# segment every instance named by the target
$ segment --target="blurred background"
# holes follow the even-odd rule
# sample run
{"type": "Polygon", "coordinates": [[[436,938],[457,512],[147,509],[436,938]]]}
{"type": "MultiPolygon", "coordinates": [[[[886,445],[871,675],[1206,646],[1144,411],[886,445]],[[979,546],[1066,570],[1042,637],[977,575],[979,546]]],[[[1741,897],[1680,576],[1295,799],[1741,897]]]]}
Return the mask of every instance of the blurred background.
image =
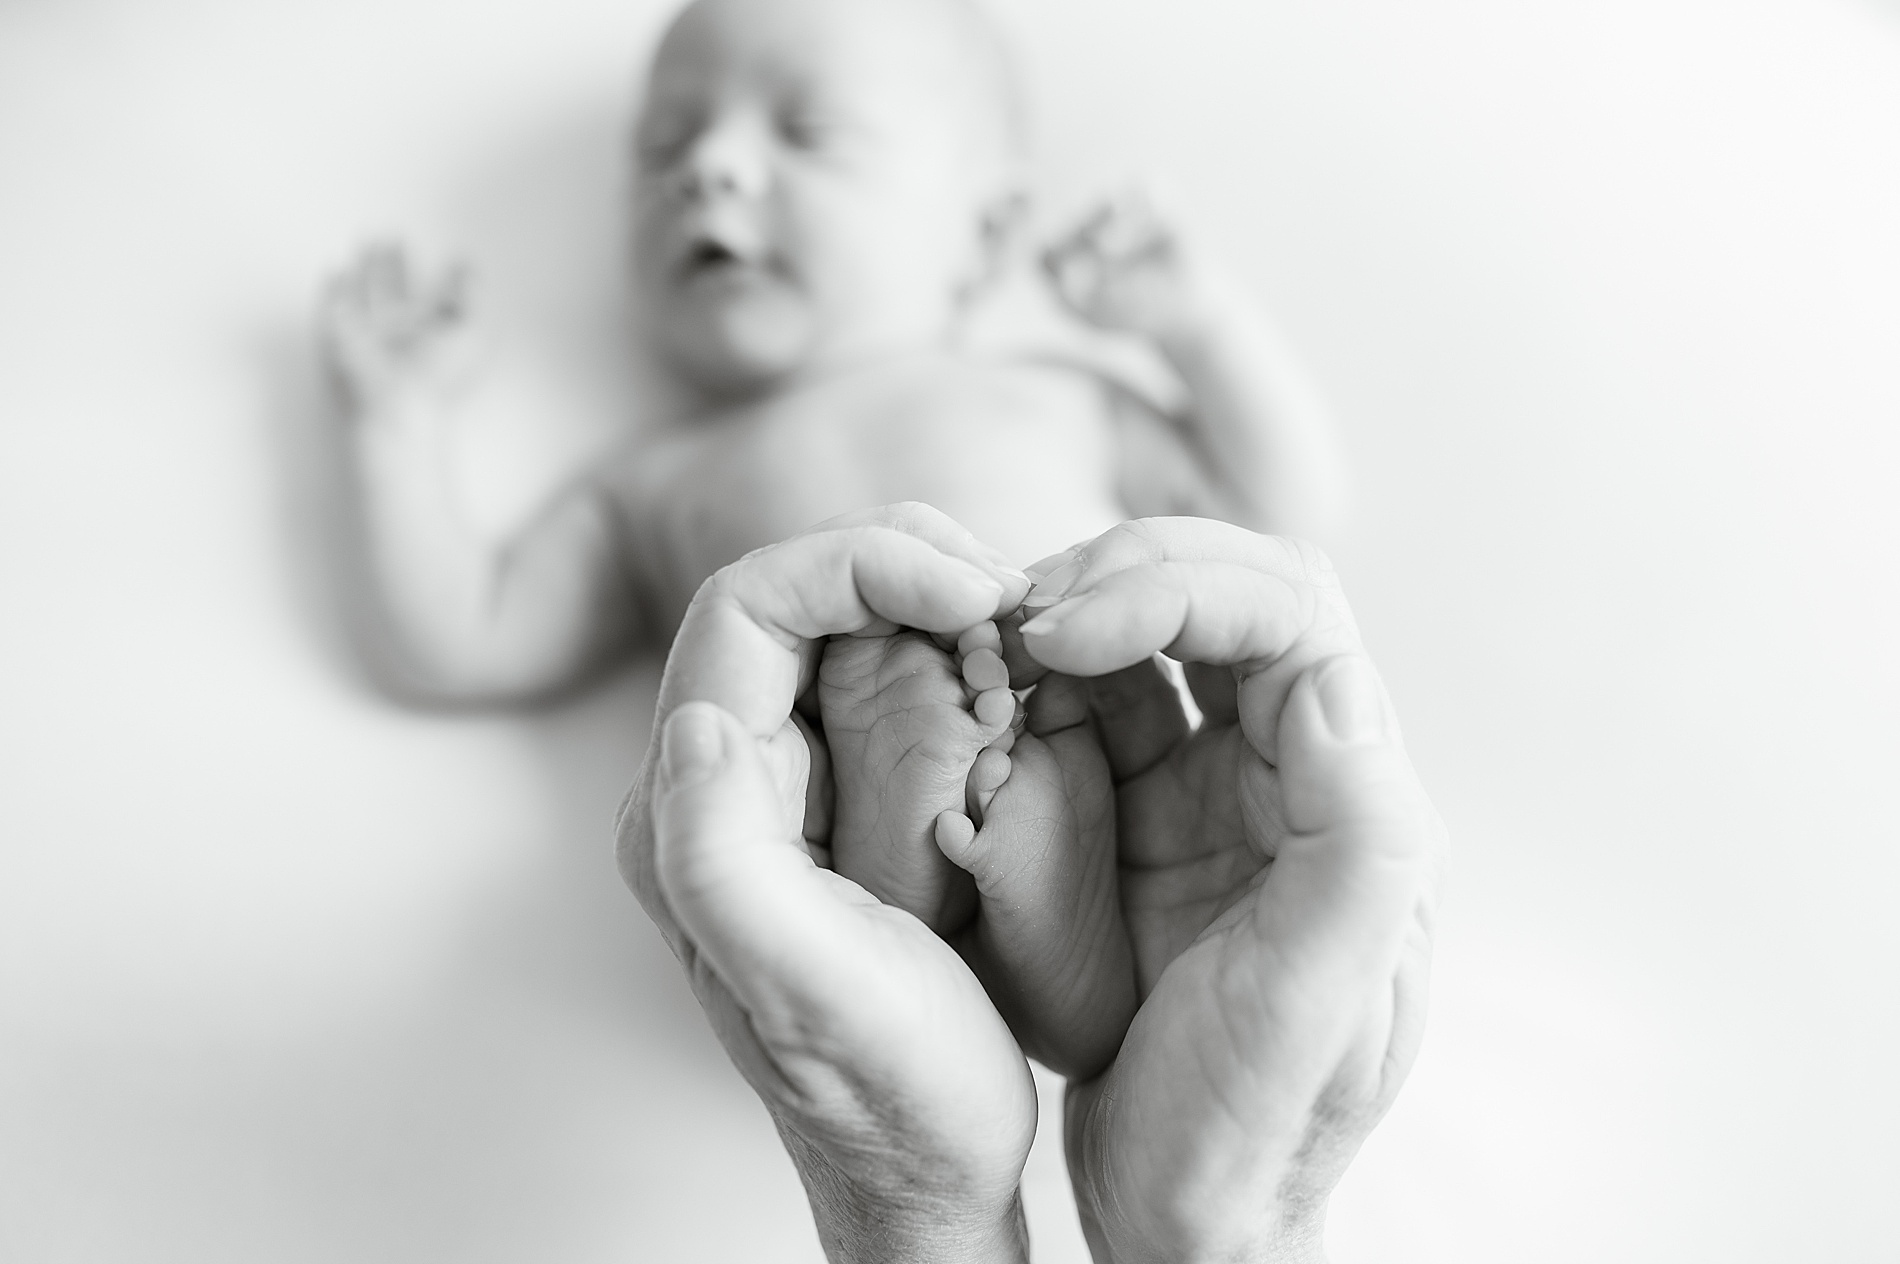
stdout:
{"type": "MultiPolygon", "coordinates": [[[[1359,512],[1332,549],[1456,842],[1428,1043],[1411,1084],[1334,1201],[1336,1261],[1900,1260],[1900,915],[1900,7],[1889,0],[1268,0],[996,0],[1038,102],[1047,220],[1140,170],[1157,170],[1271,308],[1330,396],[1355,460],[1359,512]]],[[[0,0],[0,1256],[10,1261],[819,1260],[793,1170],[609,861],[609,820],[647,741],[657,664],[642,661],[575,702],[525,715],[418,714],[379,698],[351,659],[325,566],[326,510],[310,472],[333,414],[315,358],[311,311],[320,280],[373,234],[476,261],[496,358],[470,419],[470,495],[497,528],[638,423],[620,292],[625,137],[640,66],[671,0],[170,0],[0,0]]],[[[1039,1260],[1084,1259],[1048,1123],[1028,1175],[1039,1260]]]]}

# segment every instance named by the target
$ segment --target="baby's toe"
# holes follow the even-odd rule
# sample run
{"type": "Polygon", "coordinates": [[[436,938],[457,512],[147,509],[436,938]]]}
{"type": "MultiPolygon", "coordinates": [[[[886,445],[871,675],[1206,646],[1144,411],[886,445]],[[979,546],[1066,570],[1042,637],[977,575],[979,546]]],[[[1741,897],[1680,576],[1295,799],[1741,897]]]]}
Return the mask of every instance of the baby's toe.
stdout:
{"type": "Polygon", "coordinates": [[[978,695],[973,705],[973,711],[978,723],[986,734],[999,735],[1010,728],[1016,712],[1017,704],[1014,694],[1006,687],[988,688],[978,695]]]}
{"type": "Polygon", "coordinates": [[[992,745],[980,753],[972,765],[966,784],[968,804],[973,819],[980,821],[997,792],[1008,780],[1011,769],[1010,756],[992,745]]]}
{"type": "Polygon", "coordinates": [[[1009,687],[1009,671],[997,650],[985,647],[977,649],[967,654],[962,661],[962,675],[965,683],[976,692],[1009,687]]]}
{"type": "Polygon", "coordinates": [[[956,640],[956,650],[960,655],[967,656],[981,649],[986,649],[1000,653],[1002,643],[1000,633],[994,622],[984,622],[967,629],[956,640]]]}
{"type": "Polygon", "coordinates": [[[947,859],[961,867],[966,867],[972,856],[977,830],[971,819],[962,812],[946,811],[939,814],[935,821],[934,835],[937,846],[947,859]]]}

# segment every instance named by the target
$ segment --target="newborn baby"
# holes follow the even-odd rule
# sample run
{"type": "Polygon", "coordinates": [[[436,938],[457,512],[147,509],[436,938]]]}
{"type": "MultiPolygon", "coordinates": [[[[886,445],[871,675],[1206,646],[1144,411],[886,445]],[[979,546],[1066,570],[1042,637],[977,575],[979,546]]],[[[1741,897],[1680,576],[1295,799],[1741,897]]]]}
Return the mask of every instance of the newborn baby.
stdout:
{"type": "MultiPolygon", "coordinates": [[[[1324,425],[1301,380],[1252,308],[1205,270],[1177,232],[1138,200],[1107,203],[1043,256],[1055,293],[1086,322],[1147,337],[1181,378],[1191,405],[1179,417],[1076,367],[964,353],[957,335],[1014,255],[1025,206],[1020,110],[1007,58],[994,32],[964,0],[696,0],[675,19],[656,52],[636,128],[635,290],[640,336],[678,405],[622,453],[561,494],[515,535],[495,545],[468,527],[452,492],[453,404],[467,323],[460,276],[418,277],[395,249],[374,249],[332,287],[325,307],[327,344],[353,418],[349,442],[383,665],[410,693],[449,700],[527,700],[566,688],[640,639],[668,636],[699,584],[722,565],[817,521],[867,505],[928,500],[1021,562],[1135,516],[1194,513],[1281,533],[1305,533],[1329,513],[1337,485],[1324,425]]],[[[829,743],[836,790],[830,844],[838,870],[961,942],[986,981],[1053,995],[1036,1012],[1064,1014],[1025,1041],[1067,1069],[1104,1058],[1101,1013],[1134,1005],[1112,876],[1112,797],[1085,760],[1059,761],[1063,731],[1084,719],[1058,688],[1031,699],[1028,730],[1018,734],[993,626],[950,646],[916,634],[839,639],[827,650],[812,701],[815,746],[829,743]],[[1036,856],[1015,855],[1010,839],[1035,837],[1036,856]]]]}

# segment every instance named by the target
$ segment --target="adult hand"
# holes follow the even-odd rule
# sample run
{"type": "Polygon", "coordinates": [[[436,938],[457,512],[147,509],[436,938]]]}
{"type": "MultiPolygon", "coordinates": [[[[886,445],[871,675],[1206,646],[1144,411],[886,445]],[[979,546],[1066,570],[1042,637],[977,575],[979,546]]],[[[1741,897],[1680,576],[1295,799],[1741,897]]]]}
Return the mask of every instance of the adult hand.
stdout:
{"type": "Polygon", "coordinates": [[[1053,670],[1096,680],[1093,709],[1117,789],[1122,898],[1135,950],[1141,1006],[1110,1069],[1070,1090],[1065,1109],[1068,1158],[1084,1227],[1098,1261],[1321,1259],[1325,1198],[1409,1071],[1422,1030],[1437,860],[1444,832],[1405,755],[1394,716],[1329,566],[1314,549],[1201,519],[1153,519],[1121,525],[1074,552],[1028,599],[1048,609],[1022,627],[1029,654],[1053,670]],[[1205,723],[1191,736],[1172,687],[1151,663],[1156,650],[1184,661],[1205,723]]]}
{"type": "Polygon", "coordinates": [[[744,558],[705,582],[685,617],[664,671],[651,747],[618,823],[618,858],[623,875],[679,956],[720,1040],[772,1114],[807,1190],[825,1249],[833,1260],[1015,1260],[1027,1258],[1018,1186],[1036,1121],[1036,1097],[1026,1061],[976,979],[955,953],[920,922],[822,866],[802,836],[811,755],[793,703],[812,683],[826,635],[888,634],[900,625],[950,635],[1016,606],[1028,582],[948,519],[922,505],[850,514],[744,558]]]}

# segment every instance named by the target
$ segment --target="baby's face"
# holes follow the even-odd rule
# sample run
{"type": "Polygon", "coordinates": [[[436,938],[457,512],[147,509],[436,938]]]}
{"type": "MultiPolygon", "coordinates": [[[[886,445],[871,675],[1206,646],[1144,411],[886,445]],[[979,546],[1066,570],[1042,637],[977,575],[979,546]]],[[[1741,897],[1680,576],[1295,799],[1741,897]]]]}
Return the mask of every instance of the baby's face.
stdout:
{"type": "Polygon", "coordinates": [[[636,274],[644,322],[663,362],[688,382],[715,396],[742,396],[770,389],[802,373],[940,342],[954,323],[963,293],[983,269],[983,214],[1004,169],[993,135],[971,122],[973,87],[966,46],[931,28],[933,5],[886,0],[704,0],[685,13],[660,46],[637,129],[636,274]]]}

